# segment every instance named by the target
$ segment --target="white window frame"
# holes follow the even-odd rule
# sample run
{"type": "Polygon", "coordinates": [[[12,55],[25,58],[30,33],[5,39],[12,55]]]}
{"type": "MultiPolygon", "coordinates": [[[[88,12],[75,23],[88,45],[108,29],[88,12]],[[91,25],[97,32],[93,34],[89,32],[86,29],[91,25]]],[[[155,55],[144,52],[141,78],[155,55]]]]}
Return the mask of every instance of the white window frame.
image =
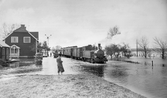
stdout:
{"type": "Polygon", "coordinates": [[[11,36],[11,43],[18,43],[18,36],[11,36]]]}
{"type": "Polygon", "coordinates": [[[23,42],[25,43],[31,43],[31,37],[27,36],[25,37],[23,37],[23,42]],[[30,40],[28,42],[26,42],[28,41],[24,39],[28,38],[30,40]]]}
{"type": "Polygon", "coordinates": [[[18,48],[11,48],[11,53],[13,54],[17,54],[18,52],[18,48]]]}

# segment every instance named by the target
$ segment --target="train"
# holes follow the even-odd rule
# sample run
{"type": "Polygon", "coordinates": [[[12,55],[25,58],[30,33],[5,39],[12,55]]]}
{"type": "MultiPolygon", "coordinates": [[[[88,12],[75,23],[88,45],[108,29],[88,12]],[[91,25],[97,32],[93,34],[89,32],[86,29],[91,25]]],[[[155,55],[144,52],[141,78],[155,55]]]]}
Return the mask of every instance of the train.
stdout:
{"type": "Polygon", "coordinates": [[[106,63],[108,61],[105,55],[105,52],[102,50],[101,45],[102,44],[98,44],[98,47],[95,47],[91,45],[83,46],[84,47],[79,47],[75,46],[65,47],[60,50],[61,55],[64,56],[79,60],[86,61],[93,63],[106,63]]]}

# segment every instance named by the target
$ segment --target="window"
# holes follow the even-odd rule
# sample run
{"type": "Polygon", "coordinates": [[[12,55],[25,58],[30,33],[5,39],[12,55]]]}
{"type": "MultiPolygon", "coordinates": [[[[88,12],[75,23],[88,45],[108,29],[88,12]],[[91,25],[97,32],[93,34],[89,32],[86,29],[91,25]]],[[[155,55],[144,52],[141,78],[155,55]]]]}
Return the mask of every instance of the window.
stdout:
{"type": "Polygon", "coordinates": [[[12,54],[18,53],[18,49],[16,48],[12,48],[11,51],[12,54]]]}
{"type": "Polygon", "coordinates": [[[12,36],[11,39],[11,43],[18,43],[18,37],[16,36],[12,36]]]}
{"type": "Polygon", "coordinates": [[[13,54],[18,53],[18,49],[16,47],[12,47],[11,50],[12,55],[13,54]]]}
{"type": "Polygon", "coordinates": [[[24,37],[23,39],[24,43],[31,43],[31,37],[24,37]]]}

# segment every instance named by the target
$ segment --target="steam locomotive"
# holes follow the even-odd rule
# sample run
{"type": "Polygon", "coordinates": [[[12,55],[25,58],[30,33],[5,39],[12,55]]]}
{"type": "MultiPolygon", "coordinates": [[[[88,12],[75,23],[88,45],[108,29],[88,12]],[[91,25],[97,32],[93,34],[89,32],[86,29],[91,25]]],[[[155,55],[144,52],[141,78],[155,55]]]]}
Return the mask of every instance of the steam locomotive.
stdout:
{"type": "Polygon", "coordinates": [[[93,63],[106,63],[107,59],[104,52],[101,48],[101,44],[98,44],[98,49],[96,49],[96,47],[91,46],[93,45],[89,45],[81,47],[73,46],[69,47],[65,47],[61,49],[61,53],[63,56],[70,57],[74,59],[76,59],[86,61],[93,63]]]}

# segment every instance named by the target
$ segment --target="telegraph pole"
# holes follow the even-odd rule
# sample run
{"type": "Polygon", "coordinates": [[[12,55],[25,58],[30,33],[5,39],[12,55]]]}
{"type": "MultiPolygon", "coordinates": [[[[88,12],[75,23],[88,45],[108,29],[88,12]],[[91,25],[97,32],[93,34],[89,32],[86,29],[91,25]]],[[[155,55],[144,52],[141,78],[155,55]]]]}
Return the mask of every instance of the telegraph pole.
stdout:
{"type": "Polygon", "coordinates": [[[136,46],[137,58],[138,56],[138,38],[136,41],[136,46]]]}
{"type": "Polygon", "coordinates": [[[53,35],[49,34],[51,35],[46,35],[45,33],[46,39],[47,37],[48,46],[49,48],[49,38],[53,35]]]}
{"type": "MultiPolygon", "coordinates": [[[[45,35],[47,39],[48,44],[47,42],[47,48],[49,48],[49,38],[53,35],[49,34],[51,35],[46,35],[45,33],[45,35]]],[[[49,56],[48,49],[47,50],[47,56],[49,56]]]]}

